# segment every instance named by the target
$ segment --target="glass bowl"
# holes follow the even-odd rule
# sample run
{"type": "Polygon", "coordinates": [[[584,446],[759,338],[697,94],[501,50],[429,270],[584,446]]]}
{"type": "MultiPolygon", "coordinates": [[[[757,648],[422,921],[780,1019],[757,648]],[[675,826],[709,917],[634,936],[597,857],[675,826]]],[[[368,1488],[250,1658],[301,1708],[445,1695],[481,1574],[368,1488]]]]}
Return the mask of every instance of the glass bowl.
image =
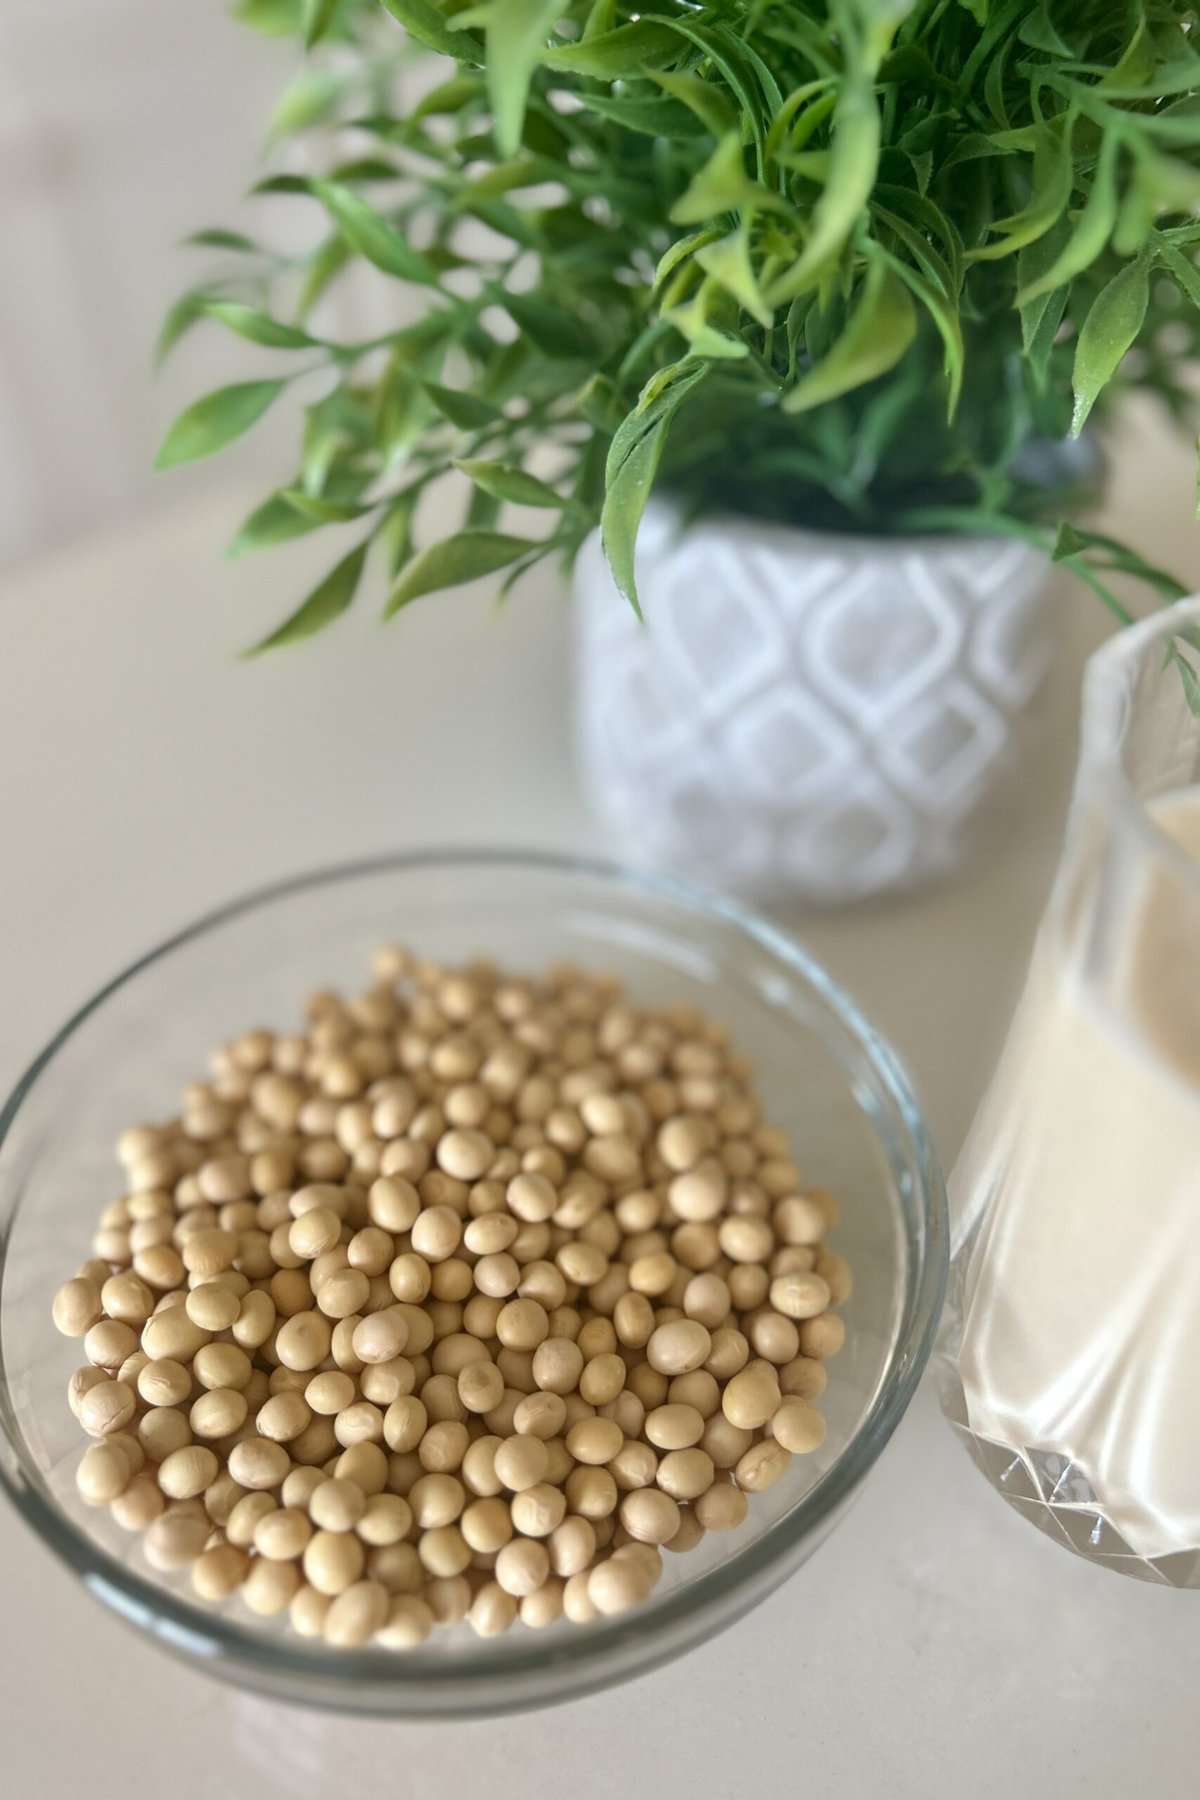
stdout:
{"type": "Polygon", "coordinates": [[[37,1057],[0,1116],[0,1479],[21,1514],[96,1596],[170,1650],[236,1685],[293,1702],[385,1717],[480,1715],[551,1703],[623,1680],[672,1658],[737,1619],[792,1573],[825,1537],[876,1461],[907,1406],[927,1358],[944,1287],[947,1237],[942,1179],[912,1090],[892,1051],[800,945],[735,906],[604,864],[509,852],[450,851],[399,855],[304,875],[233,902],[171,938],[102,989],[37,1057]],[[87,1255],[97,1214],[121,1190],[112,1145],[122,1126],[173,1111],[179,1088],[202,1069],[208,1048],[254,1023],[288,1028],[312,987],[364,984],[373,947],[398,939],[447,962],[484,954],[530,973],[558,959],[619,973],[639,1001],[694,1001],[727,1025],[753,1061],[769,1119],[790,1131],[805,1178],[833,1190],[843,1216],[832,1242],[852,1260],[856,1279],[844,1351],[830,1366],[827,1442],[766,1493],[752,1496],[748,1521],[738,1532],[709,1534],[691,1555],[671,1556],[655,1598],[639,1612],[582,1627],[565,1623],[482,1642],[465,1626],[439,1631],[419,1651],[332,1651],[230,1602],[220,1609],[193,1600],[186,1578],[154,1574],[131,1535],[77,1498],[73,1477],[83,1441],[64,1394],[82,1348],[54,1331],[49,1306],[56,1287],[87,1255]]]}

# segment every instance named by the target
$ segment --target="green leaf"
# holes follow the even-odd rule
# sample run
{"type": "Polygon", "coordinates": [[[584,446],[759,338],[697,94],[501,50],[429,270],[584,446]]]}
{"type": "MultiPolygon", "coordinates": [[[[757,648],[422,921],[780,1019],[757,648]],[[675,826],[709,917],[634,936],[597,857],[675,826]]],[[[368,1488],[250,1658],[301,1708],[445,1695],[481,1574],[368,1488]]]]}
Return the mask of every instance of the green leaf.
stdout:
{"type": "Polygon", "coordinates": [[[454,390],[433,382],[426,381],[421,384],[424,391],[437,409],[450,423],[465,431],[474,431],[491,426],[503,416],[499,409],[475,394],[460,390],[454,390]]]}
{"type": "Polygon", "coordinates": [[[1123,259],[1134,256],[1144,245],[1154,226],[1158,210],[1157,200],[1143,174],[1144,159],[1139,159],[1133,180],[1127,187],[1120,204],[1117,222],[1112,241],[1114,251],[1123,259]]]}
{"type": "Polygon", "coordinates": [[[575,398],[575,407],[582,419],[593,426],[596,432],[608,437],[616,430],[623,416],[619,399],[613,383],[609,377],[599,373],[591,376],[575,398]]]}
{"type": "Polygon", "coordinates": [[[173,303],[165,317],[157,339],[154,355],[154,367],[160,368],[174,347],[182,338],[204,315],[205,295],[191,290],[173,303]]]}
{"type": "Polygon", "coordinates": [[[433,419],[436,411],[413,371],[408,356],[398,347],[393,353],[380,377],[374,394],[373,415],[375,438],[388,464],[402,461],[433,419]]]}
{"type": "Polygon", "coordinates": [[[906,508],[897,514],[897,522],[907,530],[916,532],[963,533],[977,537],[983,532],[1009,537],[1029,543],[1049,555],[1052,546],[1047,527],[978,505],[932,505],[906,508]]]}
{"type": "Polygon", "coordinates": [[[460,206],[464,201],[498,196],[532,186],[545,179],[540,165],[533,157],[517,156],[509,160],[495,164],[465,184],[461,191],[460,206]]]}
{"type": "Polygon", "coordinates": [[[426,549],[411,561],[389,597],[384,614],[387,619],[413,601],[435,591],[459,586],[508,566],[539,547],[535,541],[484,530],[463,531],[426,549]]]}
{"type": "Polygon", "coordinates": [[[1119,70],[1115,70],[1098,84],[1097,91],[1107,99],[1123,99],[1137,101],[1164,98],[1171,95],[1193,96],[1200,87],[1200,57],[1186,56],[1154,66],[1153,55],[1148,55],[1141,78],[1121,79],[1119,70]]]}
{"type": "Polygon", "coordinates": [[[182,240],[184,247],[196,247],[222,249],[237,253],[259,253],[260,247],[251,239],[237,232],[219,227],[212,227],[191,233],[182,240]]]}
{"type": "Polygon", "coordinates": [[[410,246],[404,236],[357,194],[340,184],[318,180],[311,185],[351,248],[386,273],[407,281],[434,286],[439,285],[437,272],[421,252],[410,246]]]}
{"type": "Polygon", "coordinates": [[[1078,437],[1099,395],[1135,341],[1145,319],[1149,298],[1148,259],[1143,257],[1119,271],[1096,296],[1079,333],[1073,371],[1074,409],[1070,435],[1078,437]]]}
{"type": "Polygon", "coordinates": [[[1060,524],[1051,553],[1052,561],[1059,562],[1088,548],[1088,537],[1069,522],[1060,524]]]}
{"type": "Polygon", "coordinates": [[[1160,213],[1166,211],[1194,214],[1200,202],[1200,171],[1180,160],[1154,151],[1144,144],[1136,145],[1136,162],[1133,181],[1125,193],[1112,243],[1116,252],[1125,258],[1134,255],[1143,247],[1160,213]]]}
{"type": "Polygon", "coordinates": [[[782,96],[769,71],[759,61],[758,68],[765,72],[771,95],[764,107],[764,91],[755,80],[753,56],[747,43],[723,28],[722,24],[711,16],[716,9],[710,6],[706,9],[709,18],[698,24],[686,15],[672,18],[672,29],[701,52],[707,64],[718,72],[737,103],[737,123],[753,145],[757,174],[763,175],[766,120],[768,107],[782,104],[782,96]]]}
{"type": "MultiPolygon", "coordinates": [[[[1132,115],[1136,120],[1138,130],[1164,142],[1188,150],[1194,149],[1200,140],[1200,94],[1193,94],[1153,112],[1140,112],[1132,115]]],[[[1089,114],[1105,122],[1125,122],[1131,115],[1097,100],[1086,105],[1089,114]]]]}
{"type": "Polygon", "coordinates": [[[908,251],[913,263],[957,308],[961,285],[961,246],[951,225],[939,208],[916,194],[897,195],[898,202],[917,217],[921,230],[911,223],[908,218],[880,203],[897,192],[887,184],[878,184],[872,208],[874,216],[888,227],[908,251]],[[947,246],[949,261],[924,234],[926,231],[941,237],[947,246]]]}
{"type": "Polygon", "coordinates": [[[639,430],[645,429],[665,406],[672,403],[672,411],[705,374],[704,368],[690,359],[683,359],[659,370],[645,382],[632,413],[628,415],[614,435],[614,442],[609,451],[607,462],[610,468],[618,464],[626,450],[631,448],[639,430]]]}
{"type": "Polygon", "coordinates": [[[927,51],[914,44],[906,44],[897,47],[884,56],[877,73],[879,85],[914,83],[932,95],[939,91],[954,93],[954,84],[937,67],[927,51]]]}
{"type": "Polygon", "coordinates": [[[308,196],[313,192],[313,185],[309,177],[291,173],[280,173],[263,178],[256,182],[249,191],[252,197],[287,194],[308,196]]]}
{"type": "MultiPolygon", "coordinates": [[[[678,38],[669,27],[640,20],[574,43],[553,44],[542,56],[544,65],[556,71],[609,80],[644,73],[644,65],[673,59],[679,52],[678,38]]],[[[391,0],[384,0],[384,4],[391,6],[391,0]]]]}
{"type": "Polygon", "coordinates": [[[1153,71],[1156,61],[1152,44],[1149,40],[1146,19],[1141,17],[1119,61],[1099,83],[1099,88],[1104,91],[1118,90],[1132,83],[1136,89],[1140,89],[1142,84],[1153,71]]]}
{"type": "Polygon", "coordinates": [[[870,263],[858,303],[853,309],[842,332],[824,357],[800,378],[784,398],[784,409],[790,413],[804,412],[871,381],[893,368],[907,350],[916,332],[916,315],[912,298],[892,268],[879,258],[870,263]]]}
{"type": "MultiPolygon", "coordinates": [[[[753,74],[766,105],[768,115],[772,115],[784,105],[784,95],[772,69],[755,48],[751,35],[737,32],[727,22],[720,22],[716,28],[729,57],[739,60],[739,68],[745,68],[753,74]]],[[[753,83],[747,79],[745,86],[740,85],[736,88],[743,105],[752,116],[752,130],[757,126],[758,96],[753,83]]],[[[911,0],[900,0],[901,5],[906,11],[911,0]]],[[[729,61],[722,61],[722,69],[729,68],[729,61]]]]}
{"type": "Polygon", "coordinates": [[[723,360],[740,360],[748,355],[748,346],[742,339],[721,330],[709,322],[709,310],[723,292],[710,277],[706,277],[698,293],[688,304],[665,307],[661,316],[685,337],[697,355],[723,360]]]}
{"type": "MultiPolygon", "coordinates": [[[[1029,339],[1026,351],[1027,360],[1036,385],[1043,390],[1047,388],[1050,372],[1050,360],[1066,310],[1070,289],[1063,287],[1045,298],[1045,306],[1029,339]]],[[[1034,302],[1035,308],[1042,303],[1034,302]]]]}
{"type": "Polygon", "coordinates": [[[811,230],[800,259],[767,290],[767,303],[776,308],[815,287],[830,263],[839,256],[866,207],[877,176],[881,137],[880,115],[871,86],[849,81],[842,91],[833,114],[830,171],[824,189],[813,210],[811,230]]]}
{"type": "Polygon", "coordinates": [[[245,519],[231,542],[226,553],[232,560],[259,548],[271,547],[304,535],[319,528],[321,522],[303,516],[280,494],[273,494],[245,519]]]}
{"type": "Polygon", "coordinates": [[[830,77],[804,83],[789,93],[774,115],[765,140],[765,154],[768,161],[773,160],[783,148],[799,149],[807,141],[816,125],[831,113],[836,103],[836,93],[830,92],[830,77]],[[802,115],[798,125],[796,115],[802,115]],[[810,104],[816,102],[815,110],[810,104]],[[815,111],[815,118],[809,117],[815,111]]]}
{"type": "Polygon", "coordinates": [[[1020,288],[1015,303],[1020,310],[1041,296],[1048,295],[1068,283],[1095,261],[1107,244],[1116,222],[1117,200],[1115,174],[1119,141],[1116,132],[1109,132],[1104,138],[1090,193],[1073,231],[1057,257],[1031,283],[1020,288]]]}
{"type": "Polygon", "coordinates": [[[1118,596],[1089,563],[1081,556],[1067,556],[1062,559],[1062,565],[1094,592],[1123,627],[1133,624],[1133,616],[1118,596]]]}
{"type": "Polygon", "coordinates": [[[784,149],[778,152],[776,160],[780,168],[798,174],[815,183],[823,185],[829,179],[831,164],[831,153],[826,150],[796,152],[784,149]]]}
{"type": "Polygon", "coordinates": [[[484,488],[472,485],[469,492],[466,508],[463,517],[463,528],[493,530],[501,512],[501,502],[493,495],[488,493],[484,488]]]}
{"type": "Polygon", "coordinates": [[[582,35],[585,41],[612,31],[616,26],[616,0],[592,0],[582,35]]]}
{"type": "Polygon", "coordinates": [[[393,581],[412,555],[412,530],[416,506],[420,496],[419,488],[415,487],[400,495],[388,508],[376,535],[381,545],[388,577],[393,581]]]}
{"type": "Polygon", "coordinates": [[[1192,304],[1200,308],[1200,269],[1173,244],[1158,235],[1154,247],[1156,258],[1161,266],[1173,279],[1192,304]]]}
{"type": "Polygon", "coordinates": [[[269,635],[243,654],[253,656],[275,648],[300,641],[322,630],[347,610],[352,603],[362,572],[368,546],[364,543],[351,552],[337,564],[309,595],[297,610],[269,635]]]}
{"type": "Polygon", "coordinates": [[[1174,577],[1146,562],[1136,551],[1109,537],[1064,523],[1059,528],[1051,553],[1053,559],[1069,570],[1095,593],[1124,627],[1133,623],[1133,614],[1103,577],[1110,572],[1125,574],[1148,583],[1169,602],[1181,597],[1184,590],[1174,577]]]}
{"type": "Polygon", "coordinates": [[[280,498],[316,526],[349,522],[356,520],[373,510],[371,504],[332,499],[311,494],[301,488],[280,489],[280,498]]]}
{"type": "Polygon", "coordinates": [[[403,179],[404,171],[396,165],[378,157],[361,157],[339,164],[329,172],[328,179],[341,184],[393,182],[403,179]]]}
{"type": "Polygon", "coordinates": [[[918,154],[910,154],[909,159],[917,180],[918,192],[922,195],[926,194],[933,171],[933,156],[931,151],[918,154]]]}
{"type": "Polygon", "coordinates": [[[927,311],[943,342],[943,367],[947,383],[947,418],[953,422],[960,399],[965,366],[965,348],[961,321],[957,308],[942,286],[887,252],[881,252],[882,258],[927,311]]]}
{"type": "Polygon", "coordinates": [[[302,330],[276,320],[255,308],[234,302],[219,300],[209,300],[201,303],[202,311],[207,315],[220,321],[240,336],[265,347],[284,349],[298,349],[313,347],[317,341],[302,330]]]}
{"type": "Polygon", "coordinates": [[[1019,41],[1033,48],[1045,51],[1052,55],[1069,59],[1076,53],[1072,45],[1065,42],[1058,30],[1044,0],[1042,5],[1037,6],[1022,24],[1018,33],[1019,41]]]}
{"type": "Polygon", "coordinates": [[[1188,590],[1177,578],[1146,559],[1133,548],[1110,536],[1065,521],[1059,528],[1052,554],[1053,561],[1066,561],[1088,552],[1093,553],[1095,567],[1108,571],[1130,575],[1152,587],[1165,600],[1171,602],[1184,598],[1188,590]]]}
{"type": "Polygon", "coordinates": [[[657,289],[661,287],[671,273],[686,259],[691,256],[701,247],[718,241],[723,236],[719,226],[709,226],[676,240],[663,254],[655,270],[653,286],[657,289]]]}
{"type": "Polygon", "coordinates": [[[700,122],[706,131],[719,138],[723,137],[736,127],[737,121],[728,100],[714,82],[702,80],[693,75],[672,71],[650,71],[650,78],[670,96],[689,110],[700,122]]]}
{"type": "Polygon", "coordinates": [[[494,118],[496,139],[502,156],[514,157],[520,145],[530,82],[553,25],[563,12],[563,0],[493,0],[487,11],[486,43],[488,89],[494,118]]]}
{"type": "Polygon", "coordinates": [[[301,0],[239,0],[233,9],[233,15],[238,21],[267,36],[292,36],[299,25],[301,0]]]}
{"type": "Polygon", "coordinates": [[[740,133],[734,130],[721,140],[709,159],[693,177],[687,188],[671,208],[669,216],[672,222],[682,224],[703,223],[717,214],[736,211],[755,190],[746,170],[740,133]]]}
{"type": "Polygon", "coordinates": [[[494,297],[506,310],[522,334],[530,340],[539,351],[552,358],[594,360],[596,353],[596,338],[575,317],[556,306],[532,294],[514,294],[498,287],[494,291],[494,297]]]}
{"type": "Polygon", "coordinates": [[[428,48],[460,61],[478,65],[484,61],[482,45],[474,34],[463,29],[453,30],[446,21],[445,15],[429,0],[380,0],[386,11],[399,21],[416,41],[428,48]]]}
{"type": "Polygon", "coordinates": [[[249,430],[266,411],[287,385],[284,380],[260,380],[226,386],[205,396],[179,415],[170,427],[155,459],[155,468],[165,469],[209,455],[223,448],[249,430]]]}
{"type": "MultiPolygon", "coordinates": [[[[911,430],[924,405],[925,375],[919,364],[913,361],[906,372],[898,371],[895,380],[880,384],[870,396],[865,398],[856,422],[853,463],[850,475],[861,490],[872,480],[883,458],[906,430],[911,430]]],[[[818,471],[817,481],[827,480],[828,472],[818,471]]]]}
{"type": "MultiPolygon", "coordinates": [[[[409,114],[409,118],[413,123],[432,116],[452,116],[458,113],[471,101],[479,97],[484,90],[478,74],[459,73],[424,94],[409,114]]],[[[456,38],[462,34],[454,33],[456,38]]]]}
{"type": "Polygon", "coordinates": [[[463,203],[463,211],[479,220],[498,234],[509,238],[515,243],[540,252],[544,247],[542,238],[536,219],[528,212],[500,201],[468,197],[463,203]]]}
{"type": "Polygon", "coordinates": [[[303,38],[306,49],[311,49],[329,32],[341,0],[304,0],[303,15],[303,38]]]}
{"type": "Polygon", "coordinates": [[[636,582],[635,551],[640,524],[658,469],[672,421],[684,399],[708,373],[708,364],[684,362],[662,371],[647,384],[637,406],[616,431],[609,450],[605,474],[605,496],[601,517],[601,542],[618,588],[640,616],[636,582]]]}
{"type": "Polygon", "coordinates": [[[991,136],[976,132],[968,132],[961,137],[945,158],[941,166],[943,174],[964,163],[982,160],[997,160],[1001,153],[995,134],[991,136]]]}
{"type": "Polygon", "coordinates": [[[630,131],[655,138],[675,139],[705,135],[704,125],[684,108],[673,101],[650,97],[632,97],[616,96],[595,90],[581,92],[580,98],[587,110],[630,131]]]}
{"type": "Polygon", "coordinates": [[[271,113],[269,121],[269,139],[273,140],[308,129],[326,120],[334,111],[343,94],[345,84],[343,75],[325,69],[306,69],[285,88],[271,113]]]}
{"type": "MultiPolygon", "coordinates": [[[[305,410],[300,484],[307,494],[325,495],[336,464],[352,451],[364,449],[370,444],[372,422],[370,413],[362,398],[345,385],[339,385],[305,410]]],[[[360,489],[350,495],[340,492],[330,496],[338,499],[357,498],[360,489]]]]}
{"type": "Polygon", "coordinates": [[[1018,292],[1041,289],[1037,297],[1026,301],[1020,308],[1023,349],[1040,386],[1045,379],[1050,351],[1064,312],[1068,296],[1067,287],[1051,293],[1042,286],[1042,277],[1059,259],[1071,235],[1070,221],[1064,215],[1041,237],[1019,251],[1017,263],[1018,292]]]}
{"type": "Polygon", "coordinates": [[[498,500],[540,508],[562,509],[564,503],[563,497],[545,483],[520,468],[487,459],[457,459],[453,465],[467,475],[474,485],[498,500]]]}
{"type": "Polygon", "coordinates": [[[1061,136],[1043,127],[1033,165],[1032,196],[1028,206],[1018,213],[995,221],[991,230],[1004,234],[998,241],[976,248],[969,253],[969,260],[977,262],[1005,257],[1033,242],[1051,229],[1068,207],[1074,182],[1074,165],[1071,149],[1075,115],[1072,111],[1066,115],[1061,136]]]}
{"type": "Polygon", "coordinates": [[[786,140],[779,145],[778,149],[786,147],[793,151],[801,151],[815,133],[835,111],[839,97],[836,89],[826,82],[826,91],[813,97],[788,129],[786,140]]]}
{"type": "Polygon", "coordinates": [[[641,520],[660,464],[669,428],[669,418],[661,417],[640,437],[614,477],[607,482],[601,521],[602,546],[618,588],[641,618],[636,581],[636,542],[641,520]]]}
{"type": "Polygon", "coordinates": [[[696,250],[695,260],[737,303],[764,327],[771,325],[774,315],[764,298],[750,260],[748,231],[744,222],[738,230],[717,242],[702,246],[696,250]]]}
{"type": "Polygon", "coordinates": [[[558,380],[559,371],[545,367],[526,340],[518,336],[494,353],[480,389],[481,396],[500,408],[514,400],[529,399],[532,387],[540,381],[553,382],[555,394],[567,399],[558,380]]]}
{"type": "Polygon", "coordinates": [[[501,606],[518,583],[552,552],[553,540],[549,540],[512,567],[501,582],[497,597],[497,605],[501,606]]]}
{"type": "Polygon", "coordinates": [[[331,283],[352,258],[352,249],[340,232],[334,232],[311,255],[297,302],[297,316],[301,319],[306,318],[331,283]]]}

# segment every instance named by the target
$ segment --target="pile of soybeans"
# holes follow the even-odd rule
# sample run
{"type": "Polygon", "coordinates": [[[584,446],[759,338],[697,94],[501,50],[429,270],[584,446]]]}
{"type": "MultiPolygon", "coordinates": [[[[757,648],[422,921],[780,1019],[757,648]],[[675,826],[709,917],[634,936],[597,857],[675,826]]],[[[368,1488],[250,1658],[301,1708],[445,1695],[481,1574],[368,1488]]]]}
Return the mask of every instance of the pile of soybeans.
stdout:
{"type": "Polygon", "coordinates": [[[748,1068],[720,1028],[693,1008],[639,1009],[612,978],[561,967],[534,981],[481,961],[453,971],[387,947],[361,997],[313,993],[301,1033],[249,1030],[211,1055],[209,1078],[186,1088],[178,1118],[125,1131],[117,1143],[126,1193],[103,1211],[90,1259],[54,1296],[53,1321],[88,1357],[69,1382],[69,1406],[92,1440],[77,1469],[79,1494],[136,1533],[156,1570],[187,1570],[196,1595],[215,1603],[235,1594],[256,1615],[288,1614],[296,1632],[338,1646],[410,1647],[464,1617],[480,1635],[616,1614],[647,1600],[664,1560],[744,1521],[748,1501],[824,1440],[825,1361],[842,1346],[850,1270],[821,1240],[836,1218],[830,1195],[804,1187],[785,1134],[764,1122],[748,1068]]]}

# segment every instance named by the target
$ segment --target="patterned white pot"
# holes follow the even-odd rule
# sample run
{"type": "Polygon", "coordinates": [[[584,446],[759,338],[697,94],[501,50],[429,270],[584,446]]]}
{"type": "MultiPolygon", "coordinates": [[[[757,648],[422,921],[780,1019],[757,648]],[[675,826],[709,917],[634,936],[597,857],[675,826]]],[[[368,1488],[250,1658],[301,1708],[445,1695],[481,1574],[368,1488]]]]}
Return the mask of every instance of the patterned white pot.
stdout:
{"type": "Polygon", "coordinates": [[[1029,545],[1004,539],[885,539],[814,533],[742,518],[713,518],[685,528],[669,504],[656,500],[647,511],[639,540],[638,576],[644,626],[616,590],[595,536],[583,548],[575,576],[578,732],[586,786],[631,857],[697,876],[709,885],[766,899],[799,895],[829,903],[904,887],[949,871],[963,856],[964,826],[996,779],[1011,750],[1014,726],[1048,665],[1047,559],[1029,545]]]}

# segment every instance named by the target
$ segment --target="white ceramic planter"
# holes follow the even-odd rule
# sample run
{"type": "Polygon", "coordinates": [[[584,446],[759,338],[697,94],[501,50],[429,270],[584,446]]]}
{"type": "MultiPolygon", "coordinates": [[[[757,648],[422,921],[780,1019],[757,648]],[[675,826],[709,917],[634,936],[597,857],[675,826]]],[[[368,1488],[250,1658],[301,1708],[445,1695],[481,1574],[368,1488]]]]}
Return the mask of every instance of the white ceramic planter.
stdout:
{"type": "Polygon", "coordinates": [[[711,886],[767,899],[796,895],[830,903],[908,886],[951,870],[964,854],[964,827],[1000,774],[1011,749],[1015,726],[1048,664],[1047,560],[1029,545],[1002,539],[885,539],[814,533],[740,518],[706,520],[684,529],[671,506],[656,500],[647,511],[639,540],[638,575],[644,626],[617,592],[595,536],[583,548],[575,576],[578,732],[586,786],[630,856],[699,877],[711,886]]]}

